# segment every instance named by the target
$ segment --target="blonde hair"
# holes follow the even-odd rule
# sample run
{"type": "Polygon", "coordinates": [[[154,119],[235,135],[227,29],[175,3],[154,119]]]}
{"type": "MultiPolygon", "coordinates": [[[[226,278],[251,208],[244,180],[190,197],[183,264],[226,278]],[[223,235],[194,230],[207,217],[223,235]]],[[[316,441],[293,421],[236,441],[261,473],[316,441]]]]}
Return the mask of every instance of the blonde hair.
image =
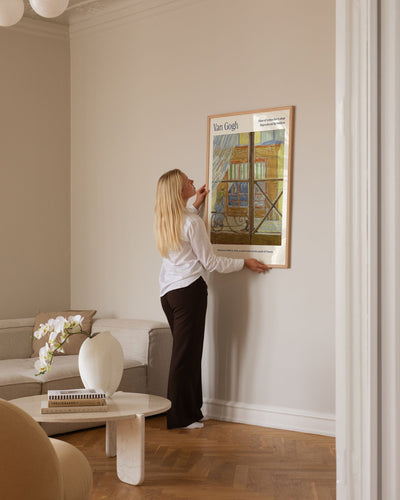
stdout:
{"type": "Polygon", "coordinates": [[[163,257],[167,257],[169,251],[175,251],[181,249],[181,235],[185,204],[182,196],[183,184],[182,172],[178,169],[174,169],[167,172],[161,176],[157,184],[155,210],[154,231],[158,250],[163,257]]]}

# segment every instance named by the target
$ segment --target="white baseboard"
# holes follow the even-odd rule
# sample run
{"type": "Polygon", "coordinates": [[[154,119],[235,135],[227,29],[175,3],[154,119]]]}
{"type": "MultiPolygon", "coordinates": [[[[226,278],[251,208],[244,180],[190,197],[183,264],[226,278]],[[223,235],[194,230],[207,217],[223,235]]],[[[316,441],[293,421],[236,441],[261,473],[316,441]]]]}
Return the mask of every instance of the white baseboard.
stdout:
{"type": "Polygon", "coordinates": [[[275,428],[307,433],[331,436],[335,436],[335,415],[329,415],[311,413],[299,410],[293,410],[282,408],[278,408],[212,399],[205,399],[203,407],[203,413],[209,418],[214,418],[220,420],[259,426],[275,428]]]}

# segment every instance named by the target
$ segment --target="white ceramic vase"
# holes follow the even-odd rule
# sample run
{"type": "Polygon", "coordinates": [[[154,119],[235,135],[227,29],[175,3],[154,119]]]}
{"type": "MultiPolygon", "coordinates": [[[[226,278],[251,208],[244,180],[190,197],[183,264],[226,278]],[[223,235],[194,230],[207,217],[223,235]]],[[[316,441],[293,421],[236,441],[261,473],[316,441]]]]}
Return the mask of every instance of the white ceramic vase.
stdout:
{"type": "Polygon", "coordinates": [[[99,333],[92,338],[87,338],[83,343],[79,352],[79,368],[80,376],[85,387],[100,390],[106,393],[107,397],[111,397],[117,389],[121,380],[123,371],[123,353],[122,348],[118,340],[112,336],[109,331],[99,333]]]}

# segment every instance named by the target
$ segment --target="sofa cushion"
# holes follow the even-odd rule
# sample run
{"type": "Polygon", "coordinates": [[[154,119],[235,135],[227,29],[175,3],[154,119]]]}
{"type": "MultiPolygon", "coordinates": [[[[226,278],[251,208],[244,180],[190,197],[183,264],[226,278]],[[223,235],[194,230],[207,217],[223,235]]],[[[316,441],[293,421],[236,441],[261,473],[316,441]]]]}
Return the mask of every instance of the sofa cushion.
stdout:
{"type": "Polygon", "coordinates": [[[146,320],[122,319],[95,319],[93,322],[93,331],[98,332],[108,330],[120,343],[124,352],[128,352],[138,360],[143,363],[147,362],[149,342],[149,332],[157,328],[164,328],[167,326],[165,323],[146,320]]]}
{"type": "Polygon", "coordinates": [[[1,361],[0,378],[0,398],[8,400],[16,398],[41,394],[41,382],[34,374],[34,364],[35,360],[31,358],[26,358],[24,359],[10,359],[1,361]]]}
{"type": "Polygon", "coordinates": [[[33,320],[32,323],[28,326],[16,324],[3,327],[0,326],[0,360],[26,358],[30,357],[32,352],[32,328],[33,320]]]}
{"type": "MultiPolygon", "coordinates": [[[[70,316],[79,315],[83,316],[82,329],[84,331],[90,333],[92,328],[92,323],[96,310],[66,310],[68,311],[50,312],[43,312],[36,314],[33,333],[40,328],[40,325],[47,323],[51,319],[61,316],[67,318],[70,316]]],[[[64,345],[64,353],[56,353],[56,355],[69,355],[78,354],[80,348],[86,337],[85,335],[72,335],[64,345]]],[[[44,346],[48,339],[48,335],[46,335],[40,339],[33,338],[32,346],[33,350],[32,357],[38,357],[40,348],[44,346]]]]}
{"type": "MultiPolygon", "coordinates": [[[[32,358],[7,360],[2,360],[0,366],[0,398],[8,400],[32,395],[45,394],[49,390],[57,389],[57,390],[83,387],[79,373],[78,360],[78,355],[71,355],[55,358],[52,364],[50,372],[36,377],[34,365],[36,359],[32,358]]],[[[124,369],[119,390],[131,392],[146,392],[147,366],[142,364],[135,360],[131,359],[124,359],[124,369]]]]}

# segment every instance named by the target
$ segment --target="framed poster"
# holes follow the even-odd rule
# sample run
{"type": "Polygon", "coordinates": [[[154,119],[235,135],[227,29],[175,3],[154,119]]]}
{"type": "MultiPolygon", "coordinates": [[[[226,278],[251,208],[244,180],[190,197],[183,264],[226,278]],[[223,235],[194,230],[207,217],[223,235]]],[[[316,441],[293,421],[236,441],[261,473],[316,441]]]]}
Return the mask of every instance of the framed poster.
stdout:
{"type": "Polygon", "coordinates": [[[211,242],[217,255],[245,258],[255,258],[273,267],[288,268],[290,263],[291,180],[294,106],[209,116],[208,121],[208,155],[207,184],[210,190],[207,206],[207,225],[211,242]]]}

